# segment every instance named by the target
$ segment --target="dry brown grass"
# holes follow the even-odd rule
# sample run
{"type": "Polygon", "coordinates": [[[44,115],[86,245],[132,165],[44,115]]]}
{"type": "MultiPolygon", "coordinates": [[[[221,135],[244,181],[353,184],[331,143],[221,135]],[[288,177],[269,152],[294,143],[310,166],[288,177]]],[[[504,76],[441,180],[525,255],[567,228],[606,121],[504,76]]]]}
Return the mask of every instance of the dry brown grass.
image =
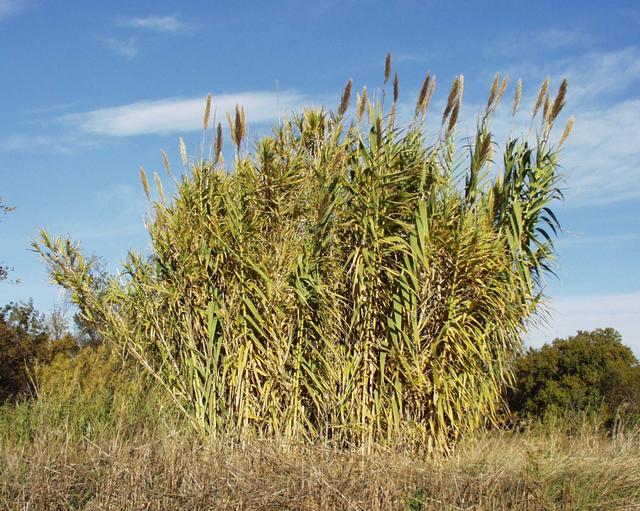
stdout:
{"type": "Polygon", "coordinates": [[[612,438],[586,430],[574,436],[556,433],[521,434],[493,433],[465,443],[450,457],[401,454],[382,450],[366,455],[318,446],[307,447],[272,441],[247,442],[242,445],[205,444],[188,435],[145,430],[134,434],[110,433],[94,439],[72,440],[61,432],[44,432],[28,444],[0,445],[0,506],[10,509],[48,510],[65,509],[103,510],[226,509],[278,510],[283,509],[338,509],[361,510],[395,509],[422,510],[505,510],[640,509],[640,437],[637,431],[620,434],[612,438]]]}

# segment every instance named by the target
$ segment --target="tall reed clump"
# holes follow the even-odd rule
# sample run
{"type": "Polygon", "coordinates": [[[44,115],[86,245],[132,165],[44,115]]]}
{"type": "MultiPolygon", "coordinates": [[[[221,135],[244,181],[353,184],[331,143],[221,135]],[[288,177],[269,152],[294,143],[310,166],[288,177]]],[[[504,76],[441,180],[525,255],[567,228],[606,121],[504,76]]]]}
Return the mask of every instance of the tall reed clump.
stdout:
{"type": "MultiPolygon", "coordinates": [[[[208,435],[241,438],[257,434],[368,447],[376,443],[446,449],[461,435],[497,418],[502,388],[511,380],[510,362],[521,346],[520,337],[541,301],[542,277],[553,255],[552,235],[559,226],[549,204],[559,197],[558,148],[548,140],[551,128],[564,103],[565,81],[555,99],[550,99],[546,80],[533,116],[545,106],[537,143],[508,139],[497,178],[489,171],[495,145],[489,123],[506,89],[506,80],[495,80],[467,157],[461,160],[454,135],[463,95],[463,77],[456,78],[448,98],[438,141],[428,146],[423,130],[436,79],[428,75],[419,94],[413,119],[401,128],[396,121],[399,91],[396,75],[391,96],[370,100],[365,89],[357,96],[356,115],[347,118],[353,84],[348,83],[337,113],[311,109],[281,123],[247,153],[245,112],[239,107],[228,119],[234,150],[233,169],[223,166],[221,125],[217,126],[213,158],[189,163],[182,140],[181,150],[185,171],[172,198],[166,199],[157,173],[158,200],[149,200],[152,211],[147,223],[152,249],[150,257],[130,253],[121,274],[99,289],[93,285],[92,265],[73,242],[43,233],[34,246],[48,264],[53,280],[69,290],[87,320],[96,324],[105,339],[125,349],[160,383],[196,429],[208,435]]],[[[145,191],[150,198],[146,172],[140,170],[145,191]]],[[[390,77],[390,58],[385,65],[385,84],[390,77]]],[[[209,125],[210,103],[208,99],[204,125],[209,125]]]]}

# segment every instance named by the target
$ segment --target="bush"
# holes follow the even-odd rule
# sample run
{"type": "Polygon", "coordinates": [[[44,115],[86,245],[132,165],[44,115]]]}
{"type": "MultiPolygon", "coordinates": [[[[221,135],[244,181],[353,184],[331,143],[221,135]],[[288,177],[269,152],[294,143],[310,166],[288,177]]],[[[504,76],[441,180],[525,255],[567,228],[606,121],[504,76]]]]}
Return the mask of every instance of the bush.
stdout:
{"type": "Polygon", "coordinates": [[[36,311],[31,301],[27,303],[12,303],[0,308],[0,404],[7,400],[14,401],[21,397],[31,395],[34,389],[32,385],[34,370],[38,364],[48,364],[58,353],[65,354],[73,354],[77,348],[74,339],[69,335],[65,335],[58,339],[51,339],[48,331],[45,317],[36,311]]]}
{"type": "Polygon", "coordinates": [[[9,444],[31,442],[38,434],[67,436],[72,439],[91,438],[116,431],[127,434],[143,429],[152,430],[165,424],[172,424],[174,412],[163,393],[148,376],[126,362],[106,344],[85,346],[72,355],[59,351],[48,364],[40,364],[34,370],[34,381],[37,398],[0,406],[0,440],[9,444]]]}
{"type": "Polygon", "coordinates": [[[508,399],[512,410],[520,416],[541,420],[549,416],[571,417],[582,414],[599,414],[607,424],[611,424],[619,411],[628,417],[640,417],[640,366],[631,349],[623,345],[620,333],[608,327],[590,332],[580,331],[575,336],[564,339],[557,339],[539,349],[531,349],[515,363],[515,389],[510,392],[508,399]]]}
{"type": "MultiPolygon", "coordinates": [[[[540,279],[554,253],[551,238],[558,224],[548,205],[559,196],[558,145],[550,144],[549,132],[564,103],[566,80],[554,101],[548,97],[546,81],[535,110],[545,105],[537,146],[511,138],[504,148],[502,173],[493,179],[489,171],[494,143],[489,124],[507,85],[496,78],[467,160],[456,150],[455,129],[462,99],[463,78],[454,80],[437,143],[425,144],[424,123],[435,80],[428,76],[420,92],[413,120],[401,128],[397,125],[398,82],[395,78],[391,110],[384,115],[382,101],[369,101],[364,89],[352,120],[345,116],[352,95],[349,81],[336,114],[311,110],[284,122],[256,145],[254,155],[244,153],[246,125],[241,107],[228,119],[235,153],[232,171],[223,167],[222,126],[218,125],[213,162],[201,158],[190,164],[182,144],[184,171],[174,198],[167,200],[158,174],[154,176],[158,192],[148,224],[152,245],[150,258],[131,253],[122,273],[97,292],[93,266],[70,240],[52,239],[45,231],[36,247],[50,267],[52,278],[70,291],[76,303],[106,341],[120,345],[158,381],[199,432],[243,437],[255,433],[368,446],[375,442],[413,442],[445,448],[461,434],[494,419],[526,319],[534,314],[540,297],[540,279]]],[[[145,170],[140,171],[146,195],[151,197],[145,170]]],[[[211,105],[207,103],[205,129],[211,105]]]]}

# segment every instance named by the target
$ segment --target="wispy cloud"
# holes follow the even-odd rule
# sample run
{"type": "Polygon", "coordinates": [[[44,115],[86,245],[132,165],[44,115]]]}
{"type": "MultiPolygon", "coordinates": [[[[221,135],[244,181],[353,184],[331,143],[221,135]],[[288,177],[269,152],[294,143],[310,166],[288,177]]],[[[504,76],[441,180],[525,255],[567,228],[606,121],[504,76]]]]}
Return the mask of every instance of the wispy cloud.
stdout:
{"type": "Polygon", "coordinates": [[[113,37],[102,36],[98,36],[98,40],[107,48],[113,52],[129,60],[135,58],[139,53],[137,42],[134,38],[121,39],[113,37]]]}
{"type": "Polygon", "coordinates": [[[576,198],[576,204],[601,204],[640,198],[640,99],[619,102],[609,107],[576,112],[576,127],[567,147],[564,159],[570,185],[569,198],[576,198]]]}
{"type": "Polygon", "coordinates": [[[62,153],[70,153],[75,151],[79,148],[97,146],[97,141],[71,133],[65,133],[56,135],[33,135],[15,134],[4,138],[0,138],[0,150],[9,151],[31,151],[36,149],[45,148],[53,150],[62,153]]]}
{"type": "Polygon", "coordinates": [[[485,54],[490,57],[507,58],[520,58],[524,55],[545,54],[562,50],[566,52],[577,49],[591,47],[596,42],[596,38],[589,32],[579,27],[551,27],[544,29],[520,30],[514,33],[507,34],[489,43],[485,49],[485,54]]]}
{"type": "Polygon", "coordinates": [[[623,49],[605,52],[590,52],[579,57],[559,61],[553,66],[557,72],[568,78],[572,86],[570,99],[576,103],[587,99],[606,100],[606,96],[623,91],[636,84],[640,81],[640,46],[631,46],[623,49]]]}
{"type": "Polygon", "coordinates": [[[0,0],[0,21],[7,18],[16,13],[26,6],[27,1],[23,0],[0,0]]]}
{"type": "Polygon", "coordinates": [[[555,50],[568,48],[593,42],[593,37],[589,34],[582,30],[573,28],[552,28],[534,33],[532,38],[534,42],[543,47],[555,50]]]}
{"type": "MultiPolygon", "coordinates": [[[[122,137],[140,135],[195,131],[202,129],[202,119],[205,102],[205,96],[193,98],[173,98],[156,101],[146,101],[63,116],[59,120],[85,133],[110,137],[122,137]]],[[[251,123],[262,123],[275,120],[281,115],[314,103],[308,97],[294,92],[285,92],[278,95],[274,92],[264,92],[258,91],[233,94],[213,95],[213,107],[220,120],[226,112],[232,111],[237,103],[245,107],[247,119],[251,123]]]]}
{"type": "Polygon", "coordinates": [[[145,17],[135,17],[122,19],[118,21],[118,25],[124,27],[151,31],[155,32],[172,33],[181,33],[193,31],[195,26],[182,21],[175,16],[149,16],[145,17]]]}
{"type": "Polygon", "coordinates": [[[550,305],[550,319],[549,326],[542,326],[537,329],[532,330],[528,343],[534,346],[538,346],[554,339],[574,335],[578,329],[583,330],[591,330],[597,328],[613,327],[619,331],[622,335],[624,343],[631,347],[640,356],[640,292],[584,296],[573,296],[559,297],[553,300],[550,305]]]}

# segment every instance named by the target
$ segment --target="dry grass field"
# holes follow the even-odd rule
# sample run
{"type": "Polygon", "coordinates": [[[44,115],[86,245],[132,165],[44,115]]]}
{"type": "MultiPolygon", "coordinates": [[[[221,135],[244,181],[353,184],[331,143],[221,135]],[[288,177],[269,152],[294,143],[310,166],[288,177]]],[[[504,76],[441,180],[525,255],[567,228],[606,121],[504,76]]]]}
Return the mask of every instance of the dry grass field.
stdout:
{"type": "Polygon", "coordinates": [[[640,431],[622,431],[611,437],[586,427],[573,435],[549,432],[510,433],[502,432],[487,433],[465,442],[450,456],[392,452],[382,449],[366,455],[317,445],[307,446],[264,440],[231,445],[218,441],[209,445],[184,432],[142,428],[105,431],[91,439],[66,434],[64,430],[41,432],[27,442],[1,442],[0,447],[0,506],[7,509],[41,510],[74,509],[92,510],[245,509],[268,510],[296,509],[307,510],[343,509],[354,510],[612,510],[640,508],[640,431]]]}

